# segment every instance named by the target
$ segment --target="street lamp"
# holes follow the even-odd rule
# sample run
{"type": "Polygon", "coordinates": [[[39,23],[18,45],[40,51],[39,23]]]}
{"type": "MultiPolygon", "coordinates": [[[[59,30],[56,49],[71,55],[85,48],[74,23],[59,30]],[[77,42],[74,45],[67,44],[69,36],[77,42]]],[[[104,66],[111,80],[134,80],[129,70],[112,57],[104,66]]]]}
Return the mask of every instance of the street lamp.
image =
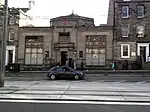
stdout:
{"type": "Polygon", "coordinates": [[[5,0],[4,9],[4,22],[3,31],[3,35],[1,39],[1,51],[0,56],[1,54],[0,59],[1,57],[0,62],[0,87],[3,87],[4,86],[5,74],[5,64],[6,50],[6,40],[8,36],[8,0],[5,0]]]}

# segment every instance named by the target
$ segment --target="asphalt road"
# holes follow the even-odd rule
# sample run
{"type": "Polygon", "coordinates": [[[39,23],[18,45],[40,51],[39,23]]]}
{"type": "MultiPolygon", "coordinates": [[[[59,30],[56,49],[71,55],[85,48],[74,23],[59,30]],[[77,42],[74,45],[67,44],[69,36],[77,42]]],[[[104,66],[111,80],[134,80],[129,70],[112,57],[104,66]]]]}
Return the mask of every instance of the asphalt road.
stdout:
{"type": "Polygon", "coordinates": [[[39,81],[8,81],[8,79],[5,83],[5,87],[1,88],[0,89],[0,111],[5,112],[149,112],[150,108],[150,83],[126,83],[118,82],[120,83],[110,82],[103,82],[95,81],[91,82],[85,81],[43,81],[45,80],[39,81]]]}
{"type": "Polygon", "coordinates": [[[43,102],[45,103],[35,102],[14,102],[8,102],[10,101],[4,102],[0,101],[0,110],[3,112],[149,112],[150,109],[150,105],[130,105],[114,104],[116,105],[109,103],[111,104],[94,104],[78,103],[51,103],[53,102],[49,103],[43,102]]]}
{"type": "MultiPolygon", "coordinates": [[[[85,74],[85,80],[88,81],[99,81],[97,80],[109,82],[114,81],[125,82],[123,81],[130,82],[141,82],[145,81],[146,82],[150,82],[150,75],[148,74],[138,74],[134,73],[130,74],[114,74],[108,73],[110,74],[85,74]]],[[[21,80],[19,81],[35,81],[44,80],[48,80],[47,75],[46,77],[46,73],[35,73],[31,72],[33,73],[6,73],[6,80],[15,81],[15,80],[17,81],[21,80]]]]}
{"type": "Polygon", "coordinates": [[[64,81],[66,80],[58,81],[45,81],[41,80],[43,81],[6,81],[4,87],[0,88],[0,99],[12,99],[17,100],[15,99],[36,100],[64,100],[93,101],[104,101],[131,102],[150,102],[150,83],[146,83],[142,82],[138,83],[132,82],[133,83],[125,82],[105,82],[95,81],[91,82],[85,81],[64,81]]]}

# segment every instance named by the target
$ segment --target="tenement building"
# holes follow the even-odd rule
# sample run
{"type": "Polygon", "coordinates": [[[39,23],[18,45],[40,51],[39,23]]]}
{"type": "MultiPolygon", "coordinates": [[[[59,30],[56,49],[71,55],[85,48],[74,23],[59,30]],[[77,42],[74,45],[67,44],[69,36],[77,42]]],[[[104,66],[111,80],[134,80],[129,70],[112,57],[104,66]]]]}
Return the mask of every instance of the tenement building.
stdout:
{"type": "Polygon", "coordinates": [[[50,26],[48,27],[20,27],[19,30],[18,35],[19,33],[18,40],[18,50],[16,50],[17,59],[15,63],[19,63],[21,65],[21,69],[36,68],[44,68],[54,65],[52,64],[60,63],[61,65],[65,65],[67,60],[67,59],[72,58],[76,63],[79,69],[80,65],[82,61],[86,67],[97,67],[106,68],[110,67],[110,65],[112,61],[112,43],[113,37],[112,26],[108,25],[95,26],[94,23],[94,19],[92,18],[84,17],[74,14],[69,14],[71,15],[57,17],[50,20],[50,26]]]}
{"type": "Polygon", "coordinates": [[[150,49],[150,12],[150,0],[110,0],[110,5],[108,18],[108,24],[113,24],[114,28],[113,29],[114,37],[113,42],[114,40],[114,60],[116,60],[120,69],[123,69],[124,67],[125,61],[128,66],[126,69],[136,69],[134,68],[137,64],[133,64],[138,61],[139,62],[142,64],[144,69],[147,69],[149,63],[150,49]],[[127,63],[128,61],[128,65],[127,63]]]}
{"type": "MultiPolygon", "coordinates": [[[[9,63],[15,63],[17,59],[18,45],[18,41],[19,25],[19,17],[20,13],[19,11],[20,9],[13,8],[9,8],[9,15],[8,19],[9,17],[8,24],[8,38],[6,38],[6,45],[7,43],[6,50],[6,58],[5,63],[6,67],[9,63]]],[[[3,8],[0,8],[0,41],[3,37],[4,39],[4,31],[3,33],[4,29],[3,30],[4,26],[3,28],[4,25],[4,13],[3,8]]],[[[0,52],[1,54],[1,49],[0,52]]]]}

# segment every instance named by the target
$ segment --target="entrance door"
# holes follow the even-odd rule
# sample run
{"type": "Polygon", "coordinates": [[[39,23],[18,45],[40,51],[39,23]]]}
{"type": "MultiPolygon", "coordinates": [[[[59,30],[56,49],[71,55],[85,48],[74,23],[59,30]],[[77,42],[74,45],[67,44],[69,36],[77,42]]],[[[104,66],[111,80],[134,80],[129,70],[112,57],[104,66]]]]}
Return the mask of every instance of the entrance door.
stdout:
{"type": "Polygon", "coordinates": [[[66,65],[67,57],[67,51],[61,51],[61,63],[62,67],[64,65],[66,65]]]}
{"type": "Polygon", "coordinates": [[[140,55],[142,59],[142,61],[146,62],[146,46],[140,46],[140,55]]]}
{"type": "Polygon", "coordinates": [[[13,50],[8,50],[8,64],[9,64],[13,63],[13,50]]]}

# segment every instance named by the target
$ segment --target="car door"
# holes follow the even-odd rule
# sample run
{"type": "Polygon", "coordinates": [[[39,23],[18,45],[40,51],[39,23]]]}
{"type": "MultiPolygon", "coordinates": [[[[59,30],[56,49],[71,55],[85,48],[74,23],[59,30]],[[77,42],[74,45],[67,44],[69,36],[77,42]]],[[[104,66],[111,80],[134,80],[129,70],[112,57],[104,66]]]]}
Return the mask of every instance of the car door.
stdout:
{"type": "Polygon", "coordinates": [[[67,67],[64,67],[65,71],[65,73],[64,73],[66,78],[71,78],[73,75],[73,70],[67,67]]]}
{"type": "Polygon", "coordinates": [[[56,69],[57,77],[62,78],[66,77],[65,76],[64,72],[65,74],[65,72],[63,68],[61,67],[59,67],[56,69]]]}

